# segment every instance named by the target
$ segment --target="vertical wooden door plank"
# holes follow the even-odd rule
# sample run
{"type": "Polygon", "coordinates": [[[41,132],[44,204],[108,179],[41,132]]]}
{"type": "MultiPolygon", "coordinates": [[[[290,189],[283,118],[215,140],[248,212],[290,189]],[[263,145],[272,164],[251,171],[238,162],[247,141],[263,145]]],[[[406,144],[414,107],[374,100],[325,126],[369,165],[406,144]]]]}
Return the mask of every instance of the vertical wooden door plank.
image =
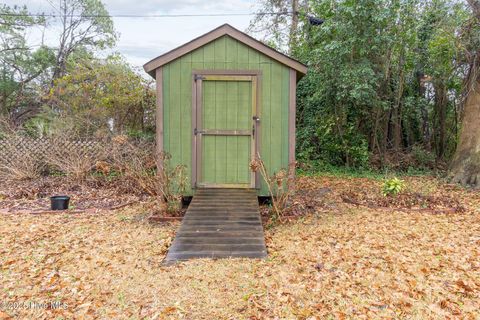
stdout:
{"type": "Polygon", "coordinates": [[[252,108],[251,101],[251,88],[252,82],[238,82],[238,101],[239,105],[238,112],[238,129],[243,130],[251,130],[251,106],[252,108]]]}
{"type": "MultiPolygon", "coordinates": [[[[251,97],[252,97],[252,82],[238,82],[238,101],[239,105],[238,112],[238,128],[242,130],[251,130],[252,121],[251,117],[252,103],[251,97]]],[[[249,168],[250,158],[250,149],[251,145],[250,142],[251,136],[243,136],[237,137],[238,143],[238,180],[242,183],[250,183],[250,172],[249,168]]]]}
{"type": "MultiPolygon", "coordinates": [[[[226,129],[234,130],[237,129],[238,107],[239,109],[238,96],[238,82],[228,81],[226,84],[227,88],[226,95],[227,95],[226,112],[226,129]]],[[[238,141],[236,137],[226,137],[227,142],[226,147],[226,155],[227,159],[226,176],[225,183],[237,183],[238,173],[238,158],[237,149],[238,151],[237,141],[238,141]]]]}
{"type": "MultiPolygon", "coordinates": [[[[227,118],[226,113],[227,112],[226,107],[227,98],[226,93],[226,81],[214,81],[216,87],[215,100],[215,129],[225,129],[226,125],[227,118]]],[[[225,179],[226,175],[227,167],[226,145],[227,141],[225,136],[216,136],[215,153],[215,159],[216,163],[215,174],[215,182],[220,183],[225,183],[225,179]]]]}
{"type": "MultiPolygon", "coordinates": [[[[202,182],[215,182],[215,169],[216,165],[215,148],[215,136],[202,136],[202,182]]],[[[210,81],[202,81],[203,83],[202,94],[203,92],[202,101],[202,128],[215,128],[215,83],[210,81]]]]}
{"type": "Polygon", "coordinates": [[[251,144],[250,140],[250,136],[237,136],[238,142],[238,179],[239,183],[250,184],[250,174],[249,165],[251,153],[250,152],[250,148],[251,144]]]}

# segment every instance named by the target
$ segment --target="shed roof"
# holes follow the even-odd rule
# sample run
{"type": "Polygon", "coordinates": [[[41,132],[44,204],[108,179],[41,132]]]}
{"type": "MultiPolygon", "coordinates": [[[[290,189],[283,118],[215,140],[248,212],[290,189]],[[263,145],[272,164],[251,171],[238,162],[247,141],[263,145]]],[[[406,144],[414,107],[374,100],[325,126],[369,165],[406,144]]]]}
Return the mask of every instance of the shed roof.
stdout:
{"type": "Polygon", "coordinates": [[[248,46],[255,49],[269,57],[297,71],[299,75],[297,79],[306,74],[307,68],[304,64],[266,45],[243,32],[242,32],[228,24],[224,24],[205,34],[192,40],[191,41],[155,58],[148,62],[143,66],[145,71],[155,78],[155,69],[156,69],[192,51],[209,43],[225,35],[227,35],[248,46]]]}

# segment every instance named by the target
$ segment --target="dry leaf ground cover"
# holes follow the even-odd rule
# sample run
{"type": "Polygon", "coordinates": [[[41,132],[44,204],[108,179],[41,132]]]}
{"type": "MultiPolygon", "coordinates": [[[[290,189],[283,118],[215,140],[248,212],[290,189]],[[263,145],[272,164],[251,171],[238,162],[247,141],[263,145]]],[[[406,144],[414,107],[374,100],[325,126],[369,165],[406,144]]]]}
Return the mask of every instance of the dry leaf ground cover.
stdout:
{"type": "Polygon", "coordinates": [[[67,194],[71,197],[70,204],[70,208],[79,211],[90,209],[106,209],[145,199],[145,196],[120,179],[113,181],[97,178],[90,178],[82,182],[75,181],[64,176],[50,176],[28,181],[0,181],[0,212],[18,213],[31,211],[40,212],[50,209],[50,196],[67,194]]]}
{"type": "Polygon", "coordinates": [[[172,266],[160,265],[179,223],[154,225],[147,223],[148,206],[141,204],[115,211],[106,211],[95,214],[58,214],[52,215],[4,214],[0,216],[0,308],[0,319],[180,319],[476,319],[480,318],[480,218],[478,193],[446,185],[432,178],[408,178],[408,183],[415,192],[432,198],[429,211],[419,211],[417,207],[395,202],[372,206],[382,182],[376,180],[323,177],[301,178],[299,184],[303,191],[295,198],[291,216],[298,216],[302,209],[305,214],[285,223],[272,226],[266,230],[269,255],[268,260],[195,260],[172,266]],[[434,202],[442,196],[446,199],[455,199],[465,208],[460,212],[445,213],[435,210],[458,202],[434,202]],[[343,201],[346,194],[355,198],[355,204],[343,201]],[[307,201],[308,196],[316,196],[315,201],[307,201]]]}

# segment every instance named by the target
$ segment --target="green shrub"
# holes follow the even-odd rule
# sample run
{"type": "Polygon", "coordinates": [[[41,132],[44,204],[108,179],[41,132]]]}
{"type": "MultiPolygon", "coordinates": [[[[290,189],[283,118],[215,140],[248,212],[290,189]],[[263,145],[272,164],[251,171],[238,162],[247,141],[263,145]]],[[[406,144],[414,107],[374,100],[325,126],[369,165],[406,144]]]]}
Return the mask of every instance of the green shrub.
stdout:
{"type": "Polygon", "coordinates": [[[385,196],[393,196],[399,194],[403,189],[405,185],[404,181],[395,177],[390,179],[389,179],[384,182],[382,188],[382,194],[385,196]]]}
{"type": "Polygon", "coordinates": [[[317,161],[334,166],[340,167],[345,165],[356,168],[364,168],[368,167],[370,153],[369,153],[367,140],[363,135],[359,133],[355,126],[351,125],[345,127],[343,139],[336,133],[335,120],[331,117],[323,115],[312,120],[313,122],[298,130],[298,144],[297,148],[298,154],[298,159],[305,162],[317,161]]]}

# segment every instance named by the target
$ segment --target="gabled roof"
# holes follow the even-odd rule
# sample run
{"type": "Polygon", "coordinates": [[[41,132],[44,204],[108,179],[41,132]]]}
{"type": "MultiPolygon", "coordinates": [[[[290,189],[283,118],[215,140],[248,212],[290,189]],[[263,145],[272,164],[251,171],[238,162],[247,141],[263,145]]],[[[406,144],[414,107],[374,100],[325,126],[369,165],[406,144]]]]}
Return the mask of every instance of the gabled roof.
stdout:
{"type": "Polygon", "coordinates": [[[295,70],[299,73],[297,79],[306,74],[307,70],[306,66],[300,62],[268,46],[248,35],[236,29],[228,24],[224,24],[205,34],[156,58],[155,58],[148,62],[143,66],[145,71],[155,78],[155,69],[156,69],[192,51],[209,43],[225,35],[227,35],[242,43],[291,68],[295,70]]]}

